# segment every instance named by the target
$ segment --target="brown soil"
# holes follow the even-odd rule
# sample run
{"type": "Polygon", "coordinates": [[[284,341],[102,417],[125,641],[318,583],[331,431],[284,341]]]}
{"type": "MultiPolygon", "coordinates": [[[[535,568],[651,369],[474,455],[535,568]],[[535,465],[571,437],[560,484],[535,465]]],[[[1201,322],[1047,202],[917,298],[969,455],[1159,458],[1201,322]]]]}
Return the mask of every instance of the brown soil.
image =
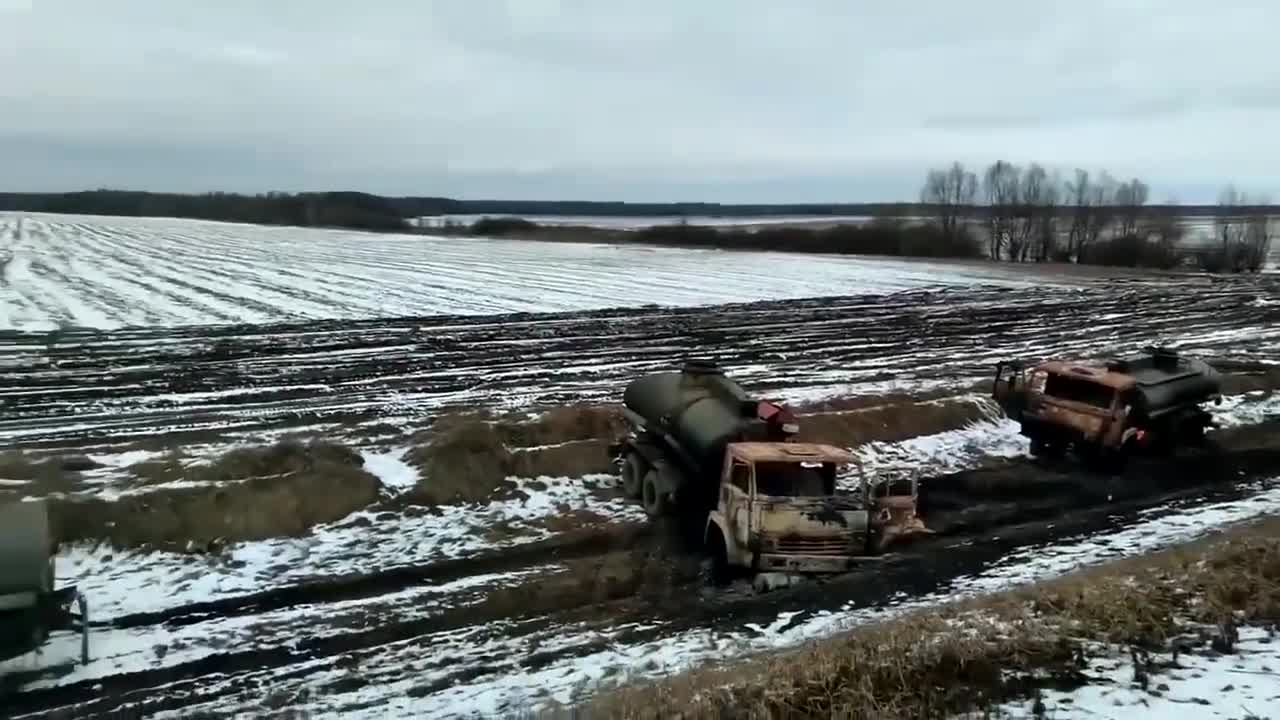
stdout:
{"type": "Polygon", "coordinates": [[[585,709],[587,716],[634,718],[689,717],[779,718],[784,717],[913,718],[989,710],[996,703],[1033,694],[1038,686],[1082,683],[1081,664],[1095,642],[1153,652],[1167,648],[1173,638],[1216,626],[1227,639],[1235,622],[1269,622],[1280,618],[1280,519],[1270,518],[1165,551],[1085,570],[1035,586],[915,612],[887,622],[859,628],[799,649],[765,655],[721,667],[704,668],[657,683],[638,684],[598,695],[585,709]]]}
{"type": "Polygon", "coordinates": [[[288,441],[265,447],[233,450],[209,465],[188,467],[182,474],[186,480],[221,482],[219,486],[162,489],[109,501],[96,498],[56,498],[50,505],[50,515],[57,541],[105,540],[118,547],[181,549],[228,542],[305,534],[313,525],[335,521],[376,501],[382,488],[377,478],[362,469],[362,458],[352,450],[321,442],[306,444],[288,441]]]}

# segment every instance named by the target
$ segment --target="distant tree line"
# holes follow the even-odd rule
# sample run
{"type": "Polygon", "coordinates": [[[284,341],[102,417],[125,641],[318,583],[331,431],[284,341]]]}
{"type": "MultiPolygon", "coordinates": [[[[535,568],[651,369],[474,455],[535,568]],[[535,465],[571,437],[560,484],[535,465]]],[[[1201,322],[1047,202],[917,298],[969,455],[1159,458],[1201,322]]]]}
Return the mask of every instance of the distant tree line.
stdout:
{"type": "Polygon", "coordinates": [[[755,229],[726,228],[686,224],[656,225],[633,232],[634,241],[658,244],[748,250],[786,251],[860,255],[879,255],[905,257],[972,258],[981,256],[980,248],[968,232],[946,233],[931,225],[906,223],[892,218],[879,218],[867,224],[843,224],[822,228],[786,227],[767,227],[755,229]]]}
{"type": "Polygon", "coordinates": [[[381,231],[405,230],[409,227],[398,206],[386,198],[358,192],[281,193],[277,192],[253,195],[215,192],[203,194],[177,194],[130,191],[99,190],[82,192],[53,194],[0,194],[0,210],[140,217],[150,216],[186,218],[271,225],[316,226],[381,231]]]}
{"type": "Polygon", "coordinates": [[[1169,268],[1191,261],[1210,271],[1257,271],[1264,267],[1274,231],[1271,216],[1277,212],[1266,197],[1248,197],[1231,187],[1224,189],[1215,208],[1207,214],[1214,216],[1216,243],[1193,251],[1183,245],[1185,230],[1179,223],[1179,213],[1168,212],[1178,205],[1149,206],[1149,185],[1137,178],[1119,182],[1104,170],[1095,176],[1079,168],[1067,179],[1034,163],[1021,167],[1002,160],[989,165],[979,176],[956,161],[949,168],[929,170],[919,196],[933,227],[949,239],[965,236],[976,228],[983,233],[989,258],[1017,262],[1067,262],[1137,267],[1169,268]]]}

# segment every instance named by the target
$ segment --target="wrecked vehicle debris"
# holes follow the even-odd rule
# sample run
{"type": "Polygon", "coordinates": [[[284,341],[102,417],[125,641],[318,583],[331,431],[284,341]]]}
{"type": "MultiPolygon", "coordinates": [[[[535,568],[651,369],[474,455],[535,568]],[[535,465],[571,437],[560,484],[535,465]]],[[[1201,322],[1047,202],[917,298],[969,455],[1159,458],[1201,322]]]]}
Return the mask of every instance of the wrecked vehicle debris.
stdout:
{"type": "Polygon", "coordinates": [[[81,662],[89,662],[87,602],[74,585],[55,589],[54,559],[56,548],[52,535],[47,501],[41,499],[0,503],[0,659],[15,657],[40,648],[48,639],[52,631],[68,629],[81,633],[81,662]]]}
{"type": "Polygon", "coordinates": [[[864,483],[858,493],[837,492],[836,476],[853,461],[850,452],[827,444],[795,442],[799,426],[794,414],[778,403],[752,398],[712,363],[690,362],[679,372],[656,373],[632,381],[624,390],[624,413],[632,428],[628,436],[610,446],[611,453],[620,469],[623,490],[629,497],[639,499],[651,519],[675,514],[696,527],[713,561],[713,576],[718,582],[727,579],[735,569],[790,573],[842,572],[893,542],[928,531],[915,514],[916,482],[864,483]]]}
{"type": "Polygon", "coordinates": [[[1215,368],[1199,358],[1185,357],[1170,348],[1152,347],[1140,356],[1093,363],[1052,360],[1028,368],[1016,360],[998,363],[992,395],[1010,417],[1021,422],[1021,433],[1030,439],[1032,455],[1059,457],[1069,448],[1086,460],[1112,466],[1122,463],[1127,455],[1141,451],[1168,452],[1177,448],[1202,443],[1207,429],[1215,426],[1211,415],[1201,406],[1207,402],[1221,403],[1221,376],[1215,368]]]}

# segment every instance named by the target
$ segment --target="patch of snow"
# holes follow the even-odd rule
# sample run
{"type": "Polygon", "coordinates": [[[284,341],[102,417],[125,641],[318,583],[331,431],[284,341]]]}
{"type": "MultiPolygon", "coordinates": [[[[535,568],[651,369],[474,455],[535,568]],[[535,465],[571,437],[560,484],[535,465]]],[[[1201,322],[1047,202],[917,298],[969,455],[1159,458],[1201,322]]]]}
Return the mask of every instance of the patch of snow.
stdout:
{"type": "Polygon", "coordinates": [[[1215,406],[1211,404],[1206,406],[1217,422],[1224,428],[1258,424],[1267,420],[1280,418],[1280,393],[1259,390],[1243,394],[1224,397],[1221,405],[1215,406]]]}
{"type": "MultiPolygon", "coordinates": [[[[1280,642],[1271,631],[1257,627],[1242,627],[1233,654],[1223,654],[1207,651],[1179,653],[1175,667],[1148,673],[1146,690],[1136,680],[1135,668],[1129,653],[1114,647],[1110,654],[1090,657],[1084,673],[1093,679],[1087,685],[1068,692],[1050,689],[1042,691],[1043,714],[1036,715],[1033,700],[1006,703],[993,709],[997,717],[1024,720],[1065,717],[1120,718],[1135,715],[1172,720],[1239,719],[1275,717],[1280,714],[1280,642]]],[[[1153,654],[1151,660],[1157,664],[1173,662],[1170,654],[1153,654]]]]}
{"type": "Polygon", "coordinates": [[[874,442],[852,448],[859,474],[872,478],[884,476],[899,476],[905,473],[920,476],[948,474],[978,467],[984,459],[1029,457],[1029,440],[1020,434],[1020,424],[1010,419],[975,421],[963,428],[917,437],[894,443],[874,442]]]}
{"type": "Polygon", "coordinates": [[[410,489],[416,485],[420,478],[418,470],[407,464],[403,459],[409,450],[408,446],[385,452],[377,452],[363,449],[360,453],[364,460],[364,468],[379,479],[384,486],[392,490],[401,491],[410,489]]]}
{"type": "Polygon", "coordinates": [[[160,457],[165,453],[156,451],[138,450],[132,450],[124,452],[107,454],[103,453],[94,453],[87,455],[90,460],[107,468],[120,469],[160,457]]]}

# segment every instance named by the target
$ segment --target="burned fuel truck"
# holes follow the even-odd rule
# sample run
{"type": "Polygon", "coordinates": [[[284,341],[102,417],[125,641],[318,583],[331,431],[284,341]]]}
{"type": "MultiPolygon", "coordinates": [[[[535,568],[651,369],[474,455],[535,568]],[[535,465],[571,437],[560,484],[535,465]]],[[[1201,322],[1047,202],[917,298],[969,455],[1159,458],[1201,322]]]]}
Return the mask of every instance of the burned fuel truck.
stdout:
{"type": "Polygon", "coordinates": [[[1182,446],[1199,444],[1214,421],[1202,404],[1221,401],[1221,375],[1202,359],[1182,356],[1169,348],[1148,348],[1142,355],[1099,363],[1088,363],[1053,360],[1026,369],[1021,363],[1005,361],[997,365],[993,394],[1009,416],[1021,422],[1021,433],[1030,439],[1032,455],[1057,457],[1071,447],[1085,459],[1110,466],[1122,463],[1126,456],[1138,451],[1168,452],[1182,446]]]}
{"type": "Polygon", "coordinates": [[[626,495],[640,500],[649,517],[676,515],[699,534],[713,560],[715,578],[724,580],[731,568],[783,573],[837,572],[847,570],[860,558],[877,552],[897,538],[928,532],[915,513],[916,481],[898,482],[882,487],[866,484],[858,494],[837,493],[836,478],[853,460],[847,451],[827,444],[795,442],[799,423],[787,408],[774,402],[753,398],[712,363],[689,361],[680,372],[655,373],[633,380],[624,390],[624,413],[631,427],[629,435],[610,446],[626,495]]]}

